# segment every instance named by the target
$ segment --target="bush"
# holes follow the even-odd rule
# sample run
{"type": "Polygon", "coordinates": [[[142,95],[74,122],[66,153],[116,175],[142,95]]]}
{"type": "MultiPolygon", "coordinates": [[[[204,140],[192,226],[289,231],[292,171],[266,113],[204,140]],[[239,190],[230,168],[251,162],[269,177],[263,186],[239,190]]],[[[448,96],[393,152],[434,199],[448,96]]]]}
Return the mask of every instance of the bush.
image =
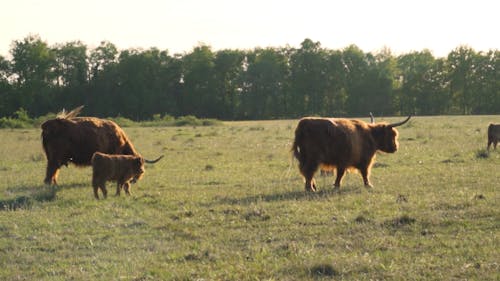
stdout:
{"type": "Polygon", "coordinates": [[[221,121],[214,119],[199,119],[193,115],[183,116],[176,118],[169,115],[166,115],[162,117],[158,114],[153,115],[153,120],[149,121],[141,122],[140,126],[148,127],[167,126],[210,126],[221,125],[222,123],[221,121]]]}
{"type": "MultiPolygon", "coordinates": [[[[197,117],[190,115],[176,118],[167,114],[162,117],[160,114],[154,114],[151,121],[144,121],[136,122],[130,119],[121,116],[108,118],[122,127],[131,127],[136,126],[149,127],[172,126],[215,126],[220,125],[223,123],[216,119],[198,119],[197,117]]],[[[35,119],[30,118],[26,110],[21,108],[15,112],[13,118],[9,117],[4,117],[0,118],[0,128],[28,128],[39,127],[43,122],[56,117],[56,114],[50,113],[35,119]]]]}
{"type": "Polygon", "coordinates": [[[113,121],[119,125],[119,126],[124,127],[130,127],[137,126],[137,123],[134,121],[124,117],[123,117],[120,116],[112,118],[110,116],[108,119],[113,121]]]}
{"type": "Polygon", "coordinates": [[[21,108],[15,112],[14,113],[15,118],[6,117],[2,117],[0,120],[0,128],[30,128],[34,126],[34,120],[30,118],[27,112],[27,111],[22,108],[21,108]]]}

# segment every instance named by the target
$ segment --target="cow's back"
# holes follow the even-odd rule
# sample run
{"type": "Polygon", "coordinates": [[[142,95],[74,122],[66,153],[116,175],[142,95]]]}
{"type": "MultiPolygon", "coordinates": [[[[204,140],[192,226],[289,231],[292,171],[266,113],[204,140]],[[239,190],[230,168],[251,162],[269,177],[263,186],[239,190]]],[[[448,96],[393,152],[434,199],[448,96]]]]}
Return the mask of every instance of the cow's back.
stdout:
{"type": "Polygon", "coordinates": [[[117,124],[112,121],[108,120],[91,117],[77,117],[72,119],[80,128],[76,137],[74,163],[81,164],[89,163],[94,152],[100,152],[108,154],[115,154],[136,155],[137,153],[124,132],[117,124]]]}
{"type": "Polygon", "coordinates": [[[132,177],[133,173],[132,161],[135,159],[135,156],[125,155],[110,155],[97,152],[92,156],[92,165],[94,177],[107,180],[108,181],[119,181],[128,178],[132,177]]]}
{"type": "Polygon", "coordinates": [[[496,140],[500,140],[500,124],[494,124],[490,123],[488,129],[488,134],[489,138],[496,139],[496,140]]]}
{"type": "Polygon", "coordinates": [[[360,137],[353,133],[356,129],[355,125],[349,120],[344,119],[326,118],[316,118],[308,117],[300,120],[295,133],[295,142],[299,152],[299,161],[303,161],[312,160],[322,164],[334,166],[342,165],[343,166],[351,164],[353,156],[353,147],[356,147],[360,137]]]}

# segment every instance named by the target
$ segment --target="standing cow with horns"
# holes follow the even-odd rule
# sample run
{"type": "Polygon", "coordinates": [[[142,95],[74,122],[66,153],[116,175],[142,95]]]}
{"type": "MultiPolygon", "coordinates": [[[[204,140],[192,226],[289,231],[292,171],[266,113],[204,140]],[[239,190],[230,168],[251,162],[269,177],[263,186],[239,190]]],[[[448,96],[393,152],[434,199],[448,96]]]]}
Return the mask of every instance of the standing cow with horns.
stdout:
{"type": "Polygon", "coordinates": [[[316,191],[316,185],[313,177],[318,168],[322,166],[331,169],[336,168],[337,174],[334,185],[338,189],[346,169],[354,168],[360,171],[366,187],[372,187],[369,177],[375,154],[378,151],[393,153],[398,150],[398,132],[395,127],[402,125],[409,121],[412,116],[408,116],[404,121],[390,124],[382,123],[368,123],[358,120],[331,118],[321,118],[307,117],[300,120],[295,131],[295,137],[292,148],[294,156],[298,159],[300,172],[305,177],[305,191],[316,191]]]}
{"type": "MultiPolygon", "coordinates": [[[[43,147],[47,160],[46,176],[44,182],[47,184],[57,184],[57,177],[61,166],[72,163],[78,166],[90,166],[92,157],[95,152],[100,152],[108,154],[116,154],[140,156],[124,132],[117,124],[110,120],[103,119],[92,117],[77,117],[84,106],[81,106],[67,113],[63,110],[56,118],[45,121],[41,126],[42,130],[42,139],[43,147]]],[[[161,156],[155,160],[145,160],[146,163],[155,163],[160,160],[163,156],[161,156]]]]}

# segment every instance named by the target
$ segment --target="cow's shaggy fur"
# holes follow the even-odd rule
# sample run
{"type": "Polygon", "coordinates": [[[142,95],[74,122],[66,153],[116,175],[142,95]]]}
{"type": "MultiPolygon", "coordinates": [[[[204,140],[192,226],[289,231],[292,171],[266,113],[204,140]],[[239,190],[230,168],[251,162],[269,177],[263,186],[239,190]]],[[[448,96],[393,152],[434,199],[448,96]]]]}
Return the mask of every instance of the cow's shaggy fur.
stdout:
{"type": "Polygon", "coordinates": [[[144,165],[144,160],[141,156],[127,155],[112,155],[96,152],[93,156],[91,162],[93,171],[92,180],[92,184],[95,198],[99,200],[98,191],[100,188],[105,198],[107,196],[106,183],[108,181],[113,181],[117,182],[117,186],[116,195],[120,195],[122,187],[128,196],[130,193],[130,183],[138,180],[142,178],[145,172],[144,165]]]}
{"type": "Polygon", "coordinates": [[[489,124],[488,131],[488,139],[487,150],[490,150],[490,145],[491,147],[492,143],[495,150],[497,146],[497,144],[500,140],[500,124],[489,124]]]}
{"type": "Polygon", "coordinates": [[[319,166],[324,169],[337,171],[337,176],[334,184],[336,188],[340,187],[341,180],[346,170],[352,168],[359,170],[362,176],[365,186],[369,187],[373,185],[369,182],[370,171],[377,151],[392,153],[396,152],[398,148],[397,136],[398,132],[394,127],[404,124],[411,118],[409,116],[405,121],[393,124],[379,123],[368,123],[358,120],[307,117],[300,120],[295,131],[295,137],[292,148],[294,156],[298,159],[300,172],[305,177],[305,191],[316,191],[316,185],[313,177],[319,166]]]}
{"type": "MultiPolygon", "coordinates": [[[[65,112],[60,113],[56,118],[48,120],[41,125],[42,131],[42,139],[43,147],[47,160],[46,174],[44,182],[47,184],[57,184],[57,178],[60,167],[72,163],[78,166],[87,166],[91,164],[91,158],[95,152],[100,152],[108,154],[119,154],[140,156],[124,132],[117,124],[110,120],[103,119],[92,117],[76,117],[83,107],[79,107],[67,113],[65,112]]],[[[162,157],[152,161],[144,160],[148,163],[154,163],[162,157]]]]}

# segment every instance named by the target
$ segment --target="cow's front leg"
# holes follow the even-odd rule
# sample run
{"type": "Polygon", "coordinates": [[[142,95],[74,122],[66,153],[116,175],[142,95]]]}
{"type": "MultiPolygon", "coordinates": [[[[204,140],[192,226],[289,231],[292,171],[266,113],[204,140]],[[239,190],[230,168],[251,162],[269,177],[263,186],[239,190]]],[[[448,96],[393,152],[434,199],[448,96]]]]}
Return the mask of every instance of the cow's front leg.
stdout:
{"type": "Polygon", "coordinates": [[[117,182],[116,194],[114,195],[119,196],[120,196],[122,184],[119,182],[117,182]]]}
{"type": "Polygon", "coordinates": [[[365,187],[367,188],[371,188],[374,186],[370,183],[369,176],[369,169],[367,168],[362,168],[364,169],[360,169],[361,174],[364,182],[365,187]]]}
{"type": "Polygon", "coordinates": [[[107,198],[107,191],[106,186],[104,183],[101,187],[101,188],[103,195],[104,198],[107,198]]]}
{"type": "Polygon", "coordinates": [[[57,179],[58,175],[61,165],[56,161],[49,160],[47,164],[46,171],[46,176],[44,180],[44,183],[48,185],[57,185],[57,179]]]}
{"type": "Polygon", "coordinates": [[[317,190],[315,181],[313,177],[318,167],[318,164],[314,163],[307,163],[303,165],[300,165],[300,168],[301,172],[305,179],[305,191],[314,192],[317,190]]]}
{"type": "Polygon", "coordinates": [[[129,195],[130,195],[130,184],[129,182],[125,182],[123,186],[126,194],[129,195]]]}

